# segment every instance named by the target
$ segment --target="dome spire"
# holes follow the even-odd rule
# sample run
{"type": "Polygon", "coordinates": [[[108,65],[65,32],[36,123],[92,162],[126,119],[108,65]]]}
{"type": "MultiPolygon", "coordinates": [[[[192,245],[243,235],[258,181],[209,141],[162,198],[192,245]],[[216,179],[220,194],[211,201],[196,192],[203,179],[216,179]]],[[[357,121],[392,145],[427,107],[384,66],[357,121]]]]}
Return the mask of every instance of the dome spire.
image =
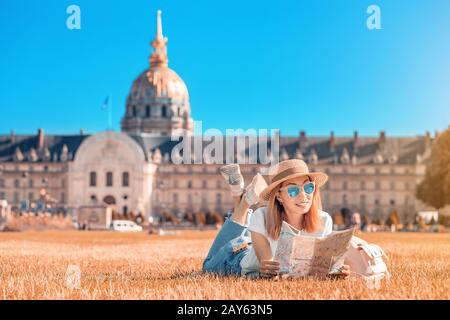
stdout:
{"type": "Polygon", "coordinates": [[[157,13],[157,30],[156,39],[162,40],[163,39],[162,26],[161,15],[162,11],[160,10],[158,10],[157,13]]]}
{"type": "Polygon", "coordinates": [[[168,67],[167,47],[166,46],[168,41],[167,37],[164,37],[162,31],[162,23],[161,14],[162,14],[161,10],[157,10],[157,23],[156,38],[151,43],[151,45],[154,49],[150,57],[150,64],[151,68],[162,67],[168,67]]]}

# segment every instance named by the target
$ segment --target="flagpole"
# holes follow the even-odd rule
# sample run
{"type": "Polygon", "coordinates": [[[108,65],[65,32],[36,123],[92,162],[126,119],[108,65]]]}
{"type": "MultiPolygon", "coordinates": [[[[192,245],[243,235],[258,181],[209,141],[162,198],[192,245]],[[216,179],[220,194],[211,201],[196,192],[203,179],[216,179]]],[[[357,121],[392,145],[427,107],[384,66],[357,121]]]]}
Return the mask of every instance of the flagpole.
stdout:
{"type": "Polygon", "coordinates": [[[112,122],[112,95],[109,95],[108,106],[108,122],[109,130],[113,131],[112,122]]]}

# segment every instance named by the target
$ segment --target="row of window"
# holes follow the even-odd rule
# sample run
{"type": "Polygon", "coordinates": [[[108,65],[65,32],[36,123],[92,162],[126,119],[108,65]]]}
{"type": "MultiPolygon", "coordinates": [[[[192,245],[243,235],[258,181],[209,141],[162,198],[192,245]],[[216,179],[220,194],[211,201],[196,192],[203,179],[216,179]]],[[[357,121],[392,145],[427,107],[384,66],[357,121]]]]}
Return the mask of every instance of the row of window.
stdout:
{"type": "MultiPolygon", "coordinates": [[[[162,106],[161,111],[161,117],[164,118],[171,116],[169,111],[171,110],[166,106],[162,106]]],[[[145,108],[145,117],[147,118],[151,118],[151,107],[147,105],[145,108]]],[[[133,118],[138,116],[138,109],[136,106],[132,106],[131,113],[133,118]]],[[[181,109],[179,108],[178,107],[177,116],[181,116],[181,109]]]]}
{"type": "MultiPolygon", "coordinates": [[[[14,179],[14,187],[17,188],[26,187],[30,188],[41,187],[48,187],[48,181],[44,179],[41,180],[40,185],[32,179],[29,179],[25,186],[19,179],[14,179]]],[[[347,181],[343,181],[341,185],[337,188],[337,182],[331,181],[324,186],[325,190],[340,188],[344,190],[352,189],[347,181]]],[[[129,172],[122,172],[122,186],[127,187],[130,185],[129,176],[129,172]]],[[[113,172],[107,172],[105,178],[106,186],[113,187],[113,172]]],[[[89,186],[97,186],[97,172],[90,172],[89,186]]],[[[367,183],[363,181],[357,186],[353,184],[353,189],[367,190],[367,183]]],[[[413,190],[415,186],[413,182],[404,182],[403,186],[405,190],[413,190]]],[[[399,182],[390,182],[389,187],[390,190],[399,190],[399,182]]],[[[221,180],[216,180],[215,186],[218,190],[224,187],[224,182],[221,180]]],[[[381,183],[378,181],[374,181],[374,190],[381,190],[381,183]]],[[[203,180],[201,185],[203,189],[208,189],[208,180],[203,180]]],[[[4,179],[0,179],[0,188],[6,188],[6,183],[4,179]]],[[[158,187],[161,188],[165,186],[166,182],[161,179],[158,183],[158,187]]],[[[173,187],[178,189],[179,185],[178,180],[173,180],[173,187]]],[[[62,178],[60,186],[64,188],[66,187],[66,180],[62,178]]],[[[187,183],[187,188],[193,188],[193,183],[190,179],[187,183]]]]}
{"type": "MultiPolygon", "coordinates": [[[[224,188],[225,184],[223,180],[216,180],[215,183],[215,188],[220,189],[224,188]]],[[[162,180],[158,180],[157,185],[158,188],[163,188],[167,186],[169,186],[167,182],[167,181],[162,180]]],[[[209,185],[209,187],[212,187],[211,182],[208,184],[208,180],[203,180],[201,184],[202,189],[207,189],[209,185]]],[[[188,180],[186,184],[186,188],[190,189],[194,188],[194,184],[192,180],[188,180]]],[[[173,180],[172,187],[175,188],[179,188],[180,186],[179,181],[177,180],[173,180]]]]}
{"type": "MultiPolygon", "coordinates": [[[[352,168],[350,171],[346,168],[340,168],[337,166],[332,168],[311,168],[311,171],[323,171],[328,174],[332,176],[334,174],[346,174],[359,175],[357,174],[366,175],[375,175],[377,176],[382,174],[387,175],[402,175],[404,174],[409,175],[414,172],[409,168],[397,167],[384,170],[385,169],[375,168],[374,170],[363,168],[352,168]]],[[[159,171],[165,173],[187,173],[191,174],[198,173],[219,173],[219,167],[215,168],[214,167],[210,168],[204,165],[200,166],[198,165],[194,165],[179,167],[174,166],[167,166],[158,168],[159,171]]],[[[245,174],[255,174],[259,171],[258,167],[241,167],[241,171],[245,174]]]]}
{"type": "MultiPolygon", "coordinates": [[[[158,171],[162,173],[171,173],[169,174],[178,173],[183,173],[194,174],[198,173],[211,174],[220,174],[220,167],[209,167],[206,165],[198,165],[192,164],[194,165],[190,165],[178,166],[180,167],[170,165],[166,166],[162,166],[158,168],[158,171]]],[[[254,174],[258,173],[258,168],[255,167],[248,169],[244,167],[241,167],[241,172],[244,174],[251,174],[256,175],[254,174]]]]}
{"type": "MultiPolygon", "coordinates": [[[[327,190],[339,188],[342,188],[342,190],[346,190],[351,189],[349,182],[345,181],[343,181],[341,185],[338,187],[337,186],[338,183],[334,181],[331,181],[326,184],[325,183],[324,189],[327,190]]],[[[353,189],[366,190],[368,189],[367,183],[364,181],[362,181],[358,183],[353,183],[353,189]]],[[[400,188],[399,189],[400,182],[396,182],[392,181],[389,184],[389,190],[399,190],[400,188]]],[[[415,184],[411,182],[404,182],[403,185],[403,189],[408,190],[413,190],[415,186],[415,184]]],[[[373,186],[375,190],[381,190],[381,182],[379,181],[375,181],[373,186]]]]}
{"type": "MultiPolygon", "coordinates": [[[[32,165],[27,168],[29,169],[27,169],[23,166],[19,166],[15,165],[17,166],[7,166],[3,167],[4,172],[5,171],[26,172],[60,172],[64,171],[68,168],[64,166],[59,166],[55,168],[53,165],[50,169],[50,167],[46,165],[45,166],[39,165],[32,165]]],[[[0,166],[0,170],[2,169],[0,166]]]]}
{"type": "MultiPolygon", "coordinates": [[[[26,182],[20,182],[24,180],[16,179],[14,179],[13,184],[14,188],[18,188],[27,187],[29,188],[46,187],[48,186],[48,180],[44,178],[37,182],[35,181],[37,180],[30,179],[26,182]]],[[[7,181],[4,179],[0,179],[0,188],[4,188],[7,187],[7,181]]],[[[62,179],[59,186],[63,188],[67,187],[66,186],[66,179],[62,179]]],[[[58,186],[53,186],[56,187],[58,186]]]]}
{"type": "MultiPolygon", "coordinates": [[[[323,171],[328,174],[350,174],[372,174],[376,175],[385,174],[389,174],[393,175],[398,174],[410,174],[414,172],[409,168],[396,167],[384,170],[379,168],[376,168],[372,171],[365,168],[361,168],[358,170],[356,168],[349,170],[345,168],[333,167],[334,168],[317,169],[317,171],[323,171]]],[[[187,168],[170,167],[164,168],[160,168],[161,172],[175,172],[173,173],[184,172],[193,173],[194,171],[191,166],[187,166],[187,168]]],[[[50,170],[49,166],[29,166],[28,172],[37,172],[41,171],[45,172],[54,171],[54,167],[50,170]]],[[[253,167],[247,170],[244,166],[241,170],[246,173],[255,174],[259,171],[257,167],[253,167]]],[[[207,173],[208,171],[207,166],[201,166],[201,170],[195,170],[195,172],[200,172],[207,173]]],[[[18,166],[14,166],[14,171],[28,171],[18,166]]],[[[219,167],[213,171],[210,173],[219,172],[219,167]]],[[[4,169],[12,170],[13,167],[5,167],[4,169]]],[[[147,116],[147,111],[146,110],[146,118],[151,116],[149,112],[147,116]]],[[[311,171],[316,171],[316,168],[311,168],[311,171]]]]}
{"type": "MultiPolygon", "coordinates": [[[[215,203],[218,205],[222,204],[222,194],[218,193],[215,196],[215,203]]],[[[172,195],[172,203],[174,204],[178,204],[179,202],[179,197],[176,193],[172,195]]],[[[193,196],[192,194],[188,194],[187,197],[187,202],[189,205],[193,204],[193,196]]],[[[206,204],[208,202],[206,196],[202,196],[201,201],[202,204],[206,204]]],[[[160,202],[159,195],[160,194],[155,194],[155,201],[156,203],[160,202]]]]}
{"type": "MultiPolygon", "coordinates": [[[[12,199],[11,200],[6,192],[0,192],[0,200],[4,200],[11,201],[14,203],[18,203],[22,200],[26,199],[30,201],[38,200],[39,198],[39,194],[37,193],[30,192],[27,194],[22,193],[18,192],[14,192],[12,195],[12,199]]],[[[60,197],[60,203],[66,203],[66,194],[61,192],[60,197]]]]}
{"type": "MultiPolygon", "coordinates": [[[[342,190],[346,190],[351,189],[349,182],[343,181],[338,188],[337,182],[330,182],[324,185],[324,189],[327,190],[341,188],[342,190]]],[[[353,189],[365,190],[369,189],[366,182],[362,181],[357,185],[353,183],[353,189]]],[[[403,186],[405,190],[413,190],[415,186],[413,182],[404,182],[403,186]]],[[[390,182],[389,187],[390,190],[399,190],[399,182],[390,182]]],[[[159,180],[156,187],[160,188],[169,187],[167,181],[159,180]]],[[[218,189],[224,188],[224,180],[216,180],[215,187],[218,189]]],[[[211,186],[211,181],[209,184],[207,180],[203,180],[201,183],[201,188],[206,189],[211,186]]],[[[375,181],[373,187],[376,190],[381,190],[381,184],[379,181],[375,181]]],[[[172,180],[172,188],[179,188],[180,186],[178,180],[172,180]]],[[[193,181],[188,180],[186,186],[189,189],[193,188],[193,181]]]]}
{"type": "MultiPolygon", "coordinates": [[[[113,172],[109,171],[105,173],[105,185],[108,187],[113,187],[114,183],[114,177],[113,172]]],[[[97,182],[97,172],[92,171],[94,172],[90,172],[89,177],[89,186],[94,187],[98,185],[97,182]]],[[[130,187],[129,172],[123,172],[122,174],[122,178],[121,185],[124,187],[130,187]]]]}
{"type": "MultiPolygon", "coordinates": [[[[363,207],[368,205],[366,195],[360,195],[359,200],[359,204],[363,207]]],[[[341,200],[341,204],[345,206],[350,204],[347,194],[343,194],[341,200]]],[[[215,203],[218,205],[222,204],[223,200],[222,198],[222,194],[218,193],[215,196],[215,203]]],[[[179,204],[179,195],[175,193],[172,196],[172,204],[179,204]]],[[[404,199],[403,205],[409,205],[413,204],[411,197],[407,196],[404,199]]],[[[193,204],[193,195],[188,193],[187,198],[187,202],[189,205],[193,204]]],[[[373,203],[375,206],[380,205],[384,205],[379,198],[375,197],[373,203]]],[[[207,204],[208,200],[206,196],[202,196],[200,200],[202,204],[207,204]]],[[[396,199],[389,199],[388,203],[384,203],[391,205],[396,205],[396,199]]],[[[155,202],[160,202],[159,194],[155,194],[155,202]]],[[[327,196],[325,196],[324,201],[325,203],[329,203],[329,200],[327,196]]]]}
{"type": "MultiPolygon", "coordinates": [[[[400,174],[406,174],[408,175],[414,172],[409,168],[399,167],[394,167],[382,169],[377,167],[375,167],[373,171],[371,169],[367,170],[367,168],[360,168],[358,171],[358,168],[352,168],[350,171],[346,168],[341,168],[338,166],[331,168],[319,169],[316,171],[320,171],[324,170],[328,174],[370,174],[378,175],[383,174],[388,174],[393,175],[400,174]]],[[[311,171],[315,171],[315,169],[311,167],[311,171]]]]}
{"type": "MultiPolygon", "coordinates": [[[[387,203],[382,203],[379,197],[375,197],[373,200],[373,205],[377,206],[378,205],[395,205],[397,204],[396,199],[390,198],[387,203]]],[[[347,194],[343,194],[341,198],[340,204],[344,206],[348,205],[351,203],[349,202],[357,204],[353,201],[349,201],[348,196],[347,194]]],[[[363,207],[367,205],[368,205],[366,195],[363,194],[359,196],[359,205],[363,207]]],[[[403,204],[406,205],[411,205],[413,204],[413,200],[410,196],[406,196],[403,200],[403,204]]],[[[330,201],[329,202],[329,198],[326,194],[323,199],[324,200],[324,204],[327,205],[330,201]]]]}

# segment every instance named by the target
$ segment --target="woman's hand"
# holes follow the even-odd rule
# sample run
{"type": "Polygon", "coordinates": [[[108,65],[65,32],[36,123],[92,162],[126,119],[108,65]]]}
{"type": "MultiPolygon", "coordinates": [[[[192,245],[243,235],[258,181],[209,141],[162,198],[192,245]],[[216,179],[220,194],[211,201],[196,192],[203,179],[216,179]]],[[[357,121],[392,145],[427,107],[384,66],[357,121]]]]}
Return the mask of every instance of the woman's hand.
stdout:
{"type": "Polygon", "coordinates": [[[278,275],[280,270],[280,264],[278,261],[270,260],[262,260],[260,264],[260,276],[266,278],[270,278],[274,277],[278,275]]]}
{"type": "Polygon", "coordinates": [[[346,279],[350,276],[351,272],[350,267],[351,266],[343,264],[339,270],[339,272],[330,274],[329,276],[332,278],[341,279],[346,279]]]}

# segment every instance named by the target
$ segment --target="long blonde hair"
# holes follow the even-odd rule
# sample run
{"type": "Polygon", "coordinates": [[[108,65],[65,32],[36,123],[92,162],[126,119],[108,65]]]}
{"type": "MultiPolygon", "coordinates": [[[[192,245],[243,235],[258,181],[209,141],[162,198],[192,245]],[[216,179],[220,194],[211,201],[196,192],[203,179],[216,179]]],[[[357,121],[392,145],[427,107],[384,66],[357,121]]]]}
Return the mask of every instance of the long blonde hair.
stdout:
{"type": "MultiPolygon", "coordinates": [[[[272,239],[277,240],[281,231],[281,228],[283,220],[286,220],[286,215],[285,210],[282,204],[277,201],[277,194],[280,189],[282,184],[279,184],[273,191],[268,201],[267,206],[266,229],[268,234],[272,239]]],[[[312,203],[309,211],[304,215],[304,219],[302,221],[301,229],[303,229],[309,233],[313,233],[320,229],[322,225],[319,212],[322,208],[322,206],[319,187],[314,190],[313,198],[312,203]]]]}

